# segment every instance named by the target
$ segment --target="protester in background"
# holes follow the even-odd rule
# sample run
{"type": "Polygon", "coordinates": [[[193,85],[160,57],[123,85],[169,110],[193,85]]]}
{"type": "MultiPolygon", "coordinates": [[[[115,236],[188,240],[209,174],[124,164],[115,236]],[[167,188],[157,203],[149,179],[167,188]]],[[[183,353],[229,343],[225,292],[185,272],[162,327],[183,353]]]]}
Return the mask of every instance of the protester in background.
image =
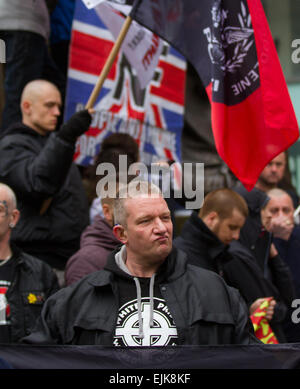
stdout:
{"type": "Polygon", "coordinates": [[[92,224],[87,227],[82,234],[81,239],[81,248],[67,261],[65,274],[66,284],[67,286],[77,281],[86,275],[104,268],[109,253],[115,249],[121,242],[114,236],[112,228],[113,226],[112,213],[112,205],[108,199],[101,200],[104,217],[96,215],[92,224]]]}
{"type": "MultiPolygon", "coordinates": [[[[198,214],[194,212],[184,226],[180,237],[176,238],[174,244],[185,251],[193,264],[217,272],[223,277],[227,284],[238,289],[248,305],[249,317],[256,310],[265,298],[274,297],[267,310],[267,317],[269,321],[276,319],[283,320],[287,311],[285,303],[281,302],[282,298],[276,287],[264,277],[263,272],[255,263],[250,251],[238,241],[240,233],[248,216],[248,207],[246,202],[240,195],[229,189],[224,188],[212,192],[205,197],[203,205],[198,214]]],[[[272,251],[271,256],[275,264],[281,264],[280,259],[276,257],[277,253],[272,251]]],[[[275,324],[274,330],[279,337],[280,341],[284,341],[284,337],[275,324]]],[[[285,272],[280,273],[274,271],[274,274],[282,277],[286,276],[285,272]]],[[[289,293],[290,288],[288,284],[284,296],[289,293]]]]}
{"type": "Polygon", "coordinates": [[[153,346],[225,344],[248,344],[257,342],[250,324],[244,303],[236,290],[229,287],[217,274],[187,264],[186,254],[172,247],[172,224],[169,209],[158,188],[150,183],[133,181],[126,187],[121,189],[115,202],[114,211],[115,223],[114,234],[124,245],[109,256],[105,269],[87,276],[80,281],[63,289],[48,299],[35,331],[22,341],[27,343],[86,344],[125,346],[153,346]]]}
{"type": "Polygon", "coordinates": [[[81,242],[80,249],[68,260],[65,273],[66,285],[69,285],[86,275],[104,268],[106,264],[108,254],[122,243],[117,239],[113,233],[114,219],[114,201],[116,197],[116,193],[119,189],[135,177],[129,176],[123,177],[119,175],[115,175],[114,177],[103,177],[104,184],[101,188],[99,195],[101,202],[103,217],[99,215],[95,215],[93,223],[85,229],[81,236],[81,242]]]}
{"type": "Polygon", "coordinates": [[[5,97],[5,104],[2,117],[2,131],[12,124],[21,120],[20,100],[22,91],[27,83],[32,80],[42,78],[54,82],[63,94],[65,87],[65,79],[54,62],[49,53],[48,42],[50,31],[50,25],[48,5],[53,7],[57,0],[0,0],[0,39],[4,40],[6,47],[6,58],[4,83],[5,97]]]}
{"type": "Polygon", "coordinates": [[[119,166],[119,155],[126,156],[127,160],[127,169],[133,164],[139,161],[139,148],[137,143],[132,136],[126,133],[114,133],[109,135],[102,141],[100,153],[96,156],[94,164],[86,171],[86,175],[84,180],[89,199],[91,203],[90,212],[90,221],[92,222],[95,216],[99,215],[103,216],[101,201],[101,197],[98,196],[96,192],[97,183],[101,179],[101,175],[97,175],[97,167],[103,163],[109,163],[113,165],[117,175],[122,166],[119,166]]]}
{"type": "MultiPolygon", "coordinates": [[[[280,189],[273,189],[267,192],[270,199],[266,207],[272,218],[270,228],[274,238],[273,241],[276,248],[280,256],[290,269],[294,287],[295,289],[295,295],[298,300],[300,297],[300,261],[299,257],[300,249],[300,226],[294,224],[294,217],[293,219],[294,210],[293,201],[288,193],[280,189]]],[[[289,303],[289,310],[285,321],[283,324],[286,336],[288,342],[300,342],[300,324],[292,321],[292,314],[295,307],[292,307],[289,303]]]]}
{"type": "Polygon", "coordinates": [[[288,167],[287,152],[282,152],[266,165],[259,177],[255,186],[257,188],[265,193],[274,188],[280,188],[284,189],[289,193],[293,200],[294,205],[295,209],[299,203],[299,197],[292,185],[287,185],[286,178],[288,167]]]}
{"type": "Polygon", "coordinates": [[[261,299],[272,297],[271,303],[272,311],[269,320],[271,327],[280,343],[286,342],[286,338],[283,328],[283,324],[288,314],[288,308],[295,297],[295,293],[290,272],[272,242],[271,223],[272,216],[267,206],[269,201],[268,195],[256,188],[250,192],[246,191],[240,191],[248,204],[249,211],[249,215],[243,227],[242,227],[239,241],[235,241],[230,244],[229,253],[234,259],[228,262],[224,268],[224,278],[230,285],[238,288],[248,305],[250,313],[254,311],[261,299]]]}
{"type": "Polygon", "coordinates": [[[21,104],[22,114],[22,122],[11,126],[0,139],[0,180],[12,187],[19,199],[21,217],[17,227],[13,230],[12,241],[26,252],[43,260],[57,270],[62,283],[66,261],[79,249],[81,233],[88,224],[88,203],[77,166],[73,162],[73,156],[77,137],[84,133],[89,127],[91,120],[91,115],[87,110],[76,113],[63,125],[58,132],[54,131],[60,114],[61,98],[58,89],[52,84],[44,80],[35,80],[26,85],[22,94],[21,104]]]}
{"type": "Polygon", "coordinates": [[[31,332],[36,320],[40,315],[42,306],[47,298],[59,289],[57,278],[52,269],[46,264],[36,258],[26,254],[10,242],[11,233],[18,222],[20,214],[16,204],[16,198],[14,192],[6,185],[0,183],[0,343],[16,343],[23,337],[31,332]]]}
{"type": "Polygon", "coordinates": [[[183,227],[180,235],[174,241],[174,245],[179,248],[188,253],[189,263],[214,271],[221,275],[223,273],[222,268],[224,263],[232,258],[228,254],[228,246],[233,239],[239,239],[240,231],[244,224],[248,214],[248,208],[246,203],[243,198],[229,188],[222,188],[209,193],[205,198],[203,205],[199,211],[194,211],[183,227]]]}

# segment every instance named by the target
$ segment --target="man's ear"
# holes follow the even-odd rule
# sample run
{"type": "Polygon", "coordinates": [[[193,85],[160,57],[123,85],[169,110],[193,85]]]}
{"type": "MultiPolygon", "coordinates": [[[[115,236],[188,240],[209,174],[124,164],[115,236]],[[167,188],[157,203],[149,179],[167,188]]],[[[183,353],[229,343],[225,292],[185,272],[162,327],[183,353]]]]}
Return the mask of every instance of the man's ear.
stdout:
{"type": "Polygon", "coordinates": [[[10,219],[10,224],[9,224],[11,228],[14,228],[18,222],[20,217],[20,213],[19,210],[15,209],[14,209],[11,214],[10,219]]]}
{"type": "Polygon", "coordinates": [[[116,238],[122,242],[124,244],[128,243],[127,242],[127,234],[125,229],[122,225],[118,224],[116,224],[113,228],[113,232],[116,238]]]}
{"type": "Polygon", "coordinates": [[[31,109],[31,105],[30,101],[24,100],[21,104],[21,107],[22,113],[23,111],[26,115],[30,114],[31,109]]]}
{"type": "Polygon", "coordinates": [[[209,228],[211,229],[212,228],[218,223],[219,219],[218,213],[214,211],[211,211],[210,213],[205,216],[203,220],[208,227],[209,228]]]}

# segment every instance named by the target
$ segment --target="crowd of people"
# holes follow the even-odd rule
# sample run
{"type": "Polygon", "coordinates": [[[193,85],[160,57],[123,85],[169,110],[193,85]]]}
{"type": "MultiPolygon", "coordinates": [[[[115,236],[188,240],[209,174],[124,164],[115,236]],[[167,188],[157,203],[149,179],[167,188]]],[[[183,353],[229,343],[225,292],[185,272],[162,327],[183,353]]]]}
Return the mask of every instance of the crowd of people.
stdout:
{"type": "MultiPolygon", "coordinates": [[[[26,2],[0,0],[0,4],[1,36],[7,40],[9,53],[5,74],[5,104],[0,135],[0,343],[105,345],[110,346],[151,346],[249,344],[268,343],[271,338],[274,343],[300,342],[300,324],[292,322],[292,302],[300,296],[300,266],[298,262],[300,227],[295,221],[294,212],[299,203],[298,193],[283,181],[288,165],[287,152],[280,154],[264,168],[253,191],[248,192],[240,183],[231,188],[220,188],[206,194],[201,208],[194,210],[176,237],[173,230],[174,216],[170,200],[165,197],[158,186],[135,175],[124,178],[118,170],[119,156],[126,155],[130,164],[139,161],[139,147],[129,134],[113,134],[105,139],[92,167],[83,170],[73,162],[76,140],[88,130],[94,113],[94,109],[79,111],[62,124],[66,66],[55,62],[47,45],[50,32],[50,16],[66,4],[70,16],[73,1],[33,1],[26,2]],[[108,162],[116,166],[116,192],[97,191],[97,165],[108,162]],[[258,311],[266,320],[268,332],[259,338],[254,325],[254,318],[258,311]],[[26,64],[39,64],[27,55],[36,51],[37,41],[41,46],[37,53],[40,57],[39,70],[26,64]],[[17,41],[28,39],[28,52],[16,54],[17,41]],[[57,77],[46,77],[49,66],[57,77]],[[26,16],[31,15],[31,23],[25,24],[26,16]],[[17,22],[21,17],[24,22],[21,29],[17,22]],[[1,19],[6,14],[7,26],[1,19]]],[[[66,52],[70,36],[66,32],[61,43],[53,38],[53,50],[66,52]]]]}

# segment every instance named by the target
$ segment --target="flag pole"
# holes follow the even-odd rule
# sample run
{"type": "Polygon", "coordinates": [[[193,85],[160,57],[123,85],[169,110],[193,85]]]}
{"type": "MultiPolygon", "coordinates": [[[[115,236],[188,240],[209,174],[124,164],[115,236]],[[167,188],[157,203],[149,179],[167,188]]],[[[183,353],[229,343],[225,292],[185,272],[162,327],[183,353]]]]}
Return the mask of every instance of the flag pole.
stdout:
{"type": "Polygon", "coordinates": [[[114,44],[109,56],[107,59],[95,86],[90,96],[85,108],[88,109],[93,107],[102,87],[105,80],[112,66],[114,61],[116,58],[120,48],[125,38],[130,26],[132,22],[132,18],[128,15],[126,18],[118,37],[114,44]]]}

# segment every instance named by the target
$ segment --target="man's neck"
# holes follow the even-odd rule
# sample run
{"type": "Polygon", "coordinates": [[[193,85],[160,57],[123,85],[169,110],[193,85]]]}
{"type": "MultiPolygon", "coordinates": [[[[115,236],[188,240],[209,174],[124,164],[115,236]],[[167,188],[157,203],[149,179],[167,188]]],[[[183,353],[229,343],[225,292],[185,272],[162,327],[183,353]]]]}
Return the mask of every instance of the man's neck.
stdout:
{"type": "Polygon", "coordinates": [[[25,118],[23,118],[22,123],[28,127],[35,131],[39,134],[43,136],[45,136],[47,133],[48,132],[35,125],[31,122],[29,121],[25,118]]]}
{"type": "Polygon", "coordinates": [[[260,180],[258,180],[255,186],[258,189],[264,192],[267,192],[275,187],[276,186],[271,184],[271,185],[264,182],[260,180]]]}
{"type": "Polygon", "coordinates": [[[136,277],[147,278],[151,278],[153,274],[155,274],[158,269],[160,265],[154,266],[148,266],[148,267],[143,264],[137,263],[139,262],[130,261],[129,262],[127,258],[126,263],[125,263],[131,275],[136,277]]]}
{"type": "Polygon", "coordinates": [[[138,258],[132,253],[128,252],[124,245],[117,255],[119,263],[119,267],[122,268],[121,262],[123,263],[127,269],[130,274],[135,277],[147,278],[151,278],[153,274],[155,274],[160,266],[164,261],[163,259],[161,262],[157,261],[151,263],[147,262],[147,258],[138,258]]]}
{"type": "Polygon", "coordinates": [[[9,243],[6,241],[1,241],[0,244],[0,260],[5,260],[9,258],[12,254],[12,252],[9,243]]]}

